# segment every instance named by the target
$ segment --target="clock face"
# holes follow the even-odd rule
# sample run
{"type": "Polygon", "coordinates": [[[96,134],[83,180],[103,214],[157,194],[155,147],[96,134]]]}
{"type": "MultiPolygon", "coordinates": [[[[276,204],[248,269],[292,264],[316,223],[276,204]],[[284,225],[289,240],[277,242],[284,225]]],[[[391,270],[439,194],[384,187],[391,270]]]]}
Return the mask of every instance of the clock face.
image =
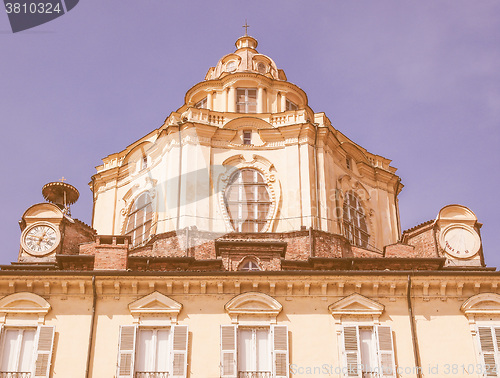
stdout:
{"type": "Polygon", "coordinates": [[[37,223],[27,228],[24,232],[21,239],[21,243],[26,252],[35,255],[44,255],[53,251],[59,243],[60,239],[60,234],[52,225],[44,223],[37,223]]]}
{"type": "Polygon", "coordinates": [[[480,240],[476,231],[470,227],[463,225],[454,225],[444,229],[441,235],[441,245],[445,252],[457,258],[468,258],[473,256],[479,251],[480,245],[480,240]]]}

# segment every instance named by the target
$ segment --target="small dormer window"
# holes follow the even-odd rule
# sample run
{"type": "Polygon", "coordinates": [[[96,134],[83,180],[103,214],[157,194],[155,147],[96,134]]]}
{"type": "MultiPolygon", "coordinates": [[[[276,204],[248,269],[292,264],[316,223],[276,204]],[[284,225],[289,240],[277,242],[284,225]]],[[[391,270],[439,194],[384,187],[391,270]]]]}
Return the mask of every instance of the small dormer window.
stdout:
{"type": "Polygon", "coordinates": [[[252,131],[250,130],[244,130],[243,133],[243,144],[246,145],[251,145],[252,143],[252,131]]]}
{"type": "Polygon", "coordinates": [[[261,62],[260,61],[257,65],[257,71],[262,74],[265,74],[267,70],[267,69],[265,64],[261,62]]]}
{"type": "Polygon", "coordinates": [[[147,156],[144,155],[142,158],[141,163],[141,170],[143,170],[147,168],[148,166],[148,161],[147,156]]]}
{"type": "Polygon", "coordinates": [[[207,107],[207,99],[205,96],[205,98],[195,104],[195,108],[200,109],[206,109],[207,107]]]}
{"type": "Polygon", "coordinates": [[[291,101],[287,99],[286,102],[286,111],[294,111],[298,109],[298,106],[296,104],[291,101]]]}
{"type": "Polygon", "coordinates": [[[236,70],[236,63],[235,61],[231,61],[226,64],[226,71],[228,72],[232,72],[236,70]]]}
{"type": "Polygon", "coordinates": [[[241,263],[239,267],[239,270],[242,271],[259,271],[261,270],[259,266],[255,260],[251,259],[247,259],[241,263]]]}
{"type": "Polygon", "coordinates": [[[352,168],[351,162],[351,158],[350,157],[346,157],[346,165],[347,169],[351,170],[352,168]]]}

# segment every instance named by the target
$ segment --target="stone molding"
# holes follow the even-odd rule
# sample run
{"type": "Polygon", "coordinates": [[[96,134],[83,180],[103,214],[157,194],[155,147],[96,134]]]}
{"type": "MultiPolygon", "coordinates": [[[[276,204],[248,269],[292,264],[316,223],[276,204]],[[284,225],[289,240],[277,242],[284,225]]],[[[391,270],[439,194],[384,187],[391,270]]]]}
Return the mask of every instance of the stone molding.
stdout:
{"type": "Polygon", "coordinates": [[[134,318],[134,323],[142,323],[146,322],[148,317],[160,318],[164,321],[167,320],[172,324],[176,324],[178,316],[183,307],[180,303],[157,291],[156,291],[143,297],[129,304],[129,308],[130,312],[134,318]]]}

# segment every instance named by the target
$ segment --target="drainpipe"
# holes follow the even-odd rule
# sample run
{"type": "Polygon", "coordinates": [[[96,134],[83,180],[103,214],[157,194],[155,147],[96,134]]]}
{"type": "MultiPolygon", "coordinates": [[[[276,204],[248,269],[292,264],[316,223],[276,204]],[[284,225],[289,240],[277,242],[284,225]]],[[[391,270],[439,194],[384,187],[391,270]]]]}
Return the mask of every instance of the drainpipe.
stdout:
{"type": "Polygon", "coordinates": [[[96,292],[95,279],[95,275],[93,275],[92,278],[92,284],[93,300],[91,318],[91,323],[89,336],[87,357],[86,370],[85,377],[88,378],[90,377],[90,366],[92,350],[93,342],[93,338],[95,330],[95,320],[96,298],[97,300],[96,292]]]}
{"type": "Polygon", "coordinates": [[[410,274],[408,274],[407,300],[408,306],[408,311],[410,319],[411,330],[413,347],[415,363],[417,370],[417,377],[422,378],[422,371],[419,351],[418,342],[418,338],[416,332],[416,328],[414,316],[412,307],[411,294],[411,287],[412,283],[410,274]]]}

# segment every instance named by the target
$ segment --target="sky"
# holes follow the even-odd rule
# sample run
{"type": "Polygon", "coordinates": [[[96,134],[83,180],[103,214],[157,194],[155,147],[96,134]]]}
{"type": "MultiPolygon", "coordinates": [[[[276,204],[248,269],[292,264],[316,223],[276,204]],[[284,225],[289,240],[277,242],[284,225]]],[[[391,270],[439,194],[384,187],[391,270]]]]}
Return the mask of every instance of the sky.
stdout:
{"type": "Polygon", "coordinates": [[[186,91],[204,78],[206,73],[222,56],[235,50],[234,41],[245,32],[242,26],[248,19],[248,33],[259,40],[258,51],[271,57],[286,73],[288,80],[306,91],[311,108],[316,112],[326,112],[334,127],[371,152],[389,158],[405,186],[399,197],[402,228],[406,229],[435,218],[444,205],[457,203],[469,207],[483,224],[481,232],[486,265],[500,267],[500,221],[497,188],[500,183],[500,3],[496,0],[426,0],[412,1],[390,0],[255,1],[80,0],[79,4],[67,14],[51,22],[13,35],[6,14],[0,14],[0,125],[3,142],[0,151],[2,182],[0,196],[2,203],[0,265],[17,260],[21,233],[18,223],[27,207],[42,201],[41,189],[44,184],[64,177],[80,191],[80,199],[72,208],[72,216],[91,224],[92,198],[88,184],[102,158],[120,150],[160,126],[168,115],[182,105],[186,91]]]}

